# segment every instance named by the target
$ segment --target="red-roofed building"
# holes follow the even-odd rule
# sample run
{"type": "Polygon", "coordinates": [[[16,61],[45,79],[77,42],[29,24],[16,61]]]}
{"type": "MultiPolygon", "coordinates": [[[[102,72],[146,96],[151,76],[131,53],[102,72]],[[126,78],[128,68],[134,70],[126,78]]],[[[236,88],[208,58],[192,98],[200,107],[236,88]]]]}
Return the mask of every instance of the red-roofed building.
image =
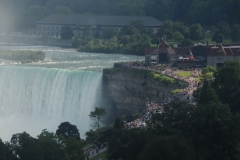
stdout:
{"type": "Polygon", "coordinates": [[[219,68],[223,67],[225,61],[230,60],[239,60],[240,62],[240,45],[229,45],[217,44],[219,45],[211,46],[209,49],[209,51],[207,57],[207,65],[209,66],[213,66],[219,68]]]}
{"type": "Polygon", "coordinates": [[[240,44],[218,44],[214,45],[214,44],[209,45],[209,44],[205,45],[201,44],[202,45],[197,45],[190,47],[181,47],[173,48],[167,43],[165,39],[161,41],[163,42],[158,45],[158,48],[150,48],[145,50],[145,59],[146,65],[150,66],[150,65],[154,64],[169,63],[174,61],[179,67],[194,67],[200,66],[205,67],[206,65],[211,66],[217,67],[218,68],[223,67],[224,62],[227,60],[231,60],[235,59],[240,61],[240,44]]]}

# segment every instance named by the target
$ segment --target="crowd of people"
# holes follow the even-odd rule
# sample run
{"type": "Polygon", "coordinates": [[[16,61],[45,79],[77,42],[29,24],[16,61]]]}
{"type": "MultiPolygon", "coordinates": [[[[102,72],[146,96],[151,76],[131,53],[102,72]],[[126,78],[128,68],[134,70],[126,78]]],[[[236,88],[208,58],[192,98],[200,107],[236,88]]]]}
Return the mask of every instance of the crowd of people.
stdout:
{"type": "Polygon", "coordinates": [[[85,150],[84,151],[84,155],[86,155],[86,157],[87,155],[86,160],[98,154],[104,150],[108,149],[107,148],[107,142],[106,142],[99,144],[95,144],[91,146],[85,150]]]}
{"type": "Polygon", "coordinates": [[[147,102],[146,105],[146,112],[142,117],[130,122],[126,123],[125,124],[124,128],[126,129],[130,129],[140,127],[146,127],[147,123],[150,119],[153,114],[162,114],[164,110],[164,105],[165,105],[174,101],[178,99],[184,100],[191,99],[193,90],[197,88],[198,83],[195,78],[200,74],[201,70],[202,69],[196,68],[192,68],[187,70],[191,72],[189,72],[189,76],[185,76],[183,77],[178,74],[170,69],[169,70],[170,65],[168,64],[162,65],[165,67],[159,67],[161,68],[155,67],[148,67],[143,64],[145,63],[137,62],[121,62],[118,64],[122,67],[132,68],[139,69],[149,70],[172,77],[176,79],[184,81],[188,84],[186,88],[182,89],[182,91],[177,93],[176,94],[167,96],[166,98],[159,102],[147,102]]]}

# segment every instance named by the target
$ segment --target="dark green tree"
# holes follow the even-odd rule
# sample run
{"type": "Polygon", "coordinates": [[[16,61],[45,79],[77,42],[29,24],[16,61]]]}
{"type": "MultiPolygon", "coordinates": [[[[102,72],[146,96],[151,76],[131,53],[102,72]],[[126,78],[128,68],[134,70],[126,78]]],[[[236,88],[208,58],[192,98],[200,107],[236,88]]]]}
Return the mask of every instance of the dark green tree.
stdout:
{"type": "Polygon", "coordinates": [[[172,21],[168,20],[164,21],[164,22],[161,27],[158,31],[157,35],[161,38],[161,37],[166,36],[167,39],[169,39],[173,38],[174,30],[173,28],[174,24],[172,21]]]}
{"type": "Polygon", "coordinates": [[[174,40],[178,42],[181,42],[184,38],[184,36],[178,31],[176,31],[173,36],[174,40]]]}
{"type": "Polygon", "coordinates": [[[197,98],[197,102],[200,104],[207,104],[211,102],[213,102],[220,103],[220,99],[219,101],[218,96],[214,89],[212,88],[211,84],[212,83],[206,80],[204,80],[204,81],[201,88],[200,87],[200,92],[198,97],[197,98]]]}
{"type": "Polygon", "coordinates": [[[139,159],[142,160],[150,159],[153,160],[161,159],[162,160],[190,160],[194,159],[194,154],[193,150],[188,144],[187,140],[180,136],[166,136],[162,137],[159,137],[155,139],[148,143],[141,154],[139,159]]]}
{"type": "Polygon", "coordinates": [[[195,114],[193,116],[192,126],[193,130],[193,143],[195,148],[195,152],[197,156],[197,159],[218,159],[220,160],[231,159],[233,155],[237,152],[237,146],[239,142],[238,134],[239,134],[238,126],[239,120],[235,122],[232,118],[232,115],[230,111],[228,106],[220,103],[212,102],[211,103],[197,106],[195,114]]]}
{"type": "Polygon", "coordinates": [[[100,123],[100,121],[102,118],[106,113],[105,109],[104,108],[96,107],[95,106],[95,110],[90,112],[90,113],[89,117],[93,120],[95,121],[95,122],[93,126],[93,128],[97,128],[97,132],[99,133],[100,123]]]}
{"type": "Polygon", "coordinates": [[[124,122],[120,119],[122,118],[116,118],[114,125],[113,124],[114,129],[123,129],[124,125],[124,122]]]}
{"type": "Polygon", "coordinates": [[[22,133],[20,133],[12,135],[12,137],[10,141],[11,147],[11,149],[14,155],[14,157],[26,160],[30,160],[34,159],[39,160],[43,160],[42,150],[40,146],[37,142],[37,139],[34,138],[29,135],[28,133],[24,132],[22,133]]]}
{"type": "Polygon", "coordinates": [[[194,41],[193,41],[190,39],[183,39],[179,45],[179,47],[189,47],[194,45],[194,41]]]}
{"type": "Polygon", "coordinates": [[[142,151],[144,148],[144,147],[148,141],[148,136],[150,136],[150,132],[149,134],[147,130],[136,129],[133,129],[129,130],[114,130],[108,144],[108,159],[116,159],[133,160],[137,160],[139,159],[139,155],[142,151]]]}
{"type": "Polygon", "coordinates": [[[233,42],[239,42],[240,40],[240,24],[234,24],[231,29],[231,38],[233,42]]]}
{"type": "Polygon", "coordinates": [[[60,144],[65,147],[65,150],[67,154],[68,159],[73,160],[85,160],[84,154],[83,151],[83,146],[81,141],[74,139],[76,138],[71,138],[59,137],[60,144]]]}
{"type": "Polygon", "coordinates": [[[3,160],[14,160],[13,154],[11,148],[10,144],[7,142],[5,145],[2,141],[0,137],[0,159],[3,160]]]}
{"type": "Polygon", "coordinates": [[[105,27],[103,33],[102,38],[105,39],[109,39],[113,37],[113,36],[117,34],[114,28],[112,27],[105,27]]]}
{"type": "Polygon", "coordinates": [[[217,43],[223,43],[224,37],[224,35],[218,32],[214,33],[212,37],[212,41],[215,41],[217,43]]]}
{"type": "Polygon", "coordinates": [[[66,146],[63,146],[61,143],[59,136],[51,132],[49,132],[45,130],[43,130],[41,134],[37,136],[38,138],[38,144],[40,145],[41,149],[39,150],[42,157],[39,159],[44,160],[67,160],[69,159],[66,151],[66,146]]]}
{"type": "Polygon", "coordinates": [[[199,24],[194,24],[190,26],[189,29],[189,34],[190,32],[189,38],[195,41],[199,41],[204,39],[204,35],[202,26],[199,24]]]}
{"type": "Polygon", "coordinates": [[[240,104],[239,106],[240,102],[240,97],[239,99],[240,95],[240,87],[236,92],[231,95],[229,101],[229,105],[231,109],[232,112],[234,113],[239,112],[240,114],[240,104]]]}
{"type": "Polygon", "coordinates": [[[229,104],[231,95],[233,94],[239,89],[240,85],[240,62],[236,60],[232,60],[234,61],[226,61],[223,68],[222,68],[216,72],[215,71],[214,78],[215,76],[214,83],[214,88],[219,97],[220,101],[224,104],[229,104]]]}
{"type": "Polygon", "coordinates": [[[164,107],[164,112],[161,114],[156,114],[159,116],[154,116],[152,120],[153,123],[154,121],[154,126],[159,128],[166,127],[164,128],[168,127],[169,129],[181,131],[186,137],[190,135],[191,125],[192,119],[192,115],[195,111],[195,108],[190,104],[186,102],[182,101],[175,101],[165,106],[164,107]]]}
{"type": "Polygon", "coordinates": [[[65,40],[72,39],[72,38],[74,35],[73,31],[71,27],[72,26],[65,26],[61,28],[61,34],[60,35],[62,40],[65,40]]]}
{"type": "Polygon", "coordinates": [[[76,126],[71,124],[72,123],[66,122],[62,122],[58,127],[58,129],[56,131],[56,135],[60,135],[65,137],[66,138],[74,138],[78,140],[80,140],[80,135],[79,131],[76,126]]]}
{"type": "Polygon", "coordinates": [[[85,134],[86,136],[86,141],[89,143],[93,143],[96,139],[97,141],[98,137],[97,132],[91,129],[91,130],[86,132],[85,134]]]}
{"type": "Polygon", "coordinates": [[[224,37],[225,38],[227,39],[230,38],[231,29],[230,28],[228,23],[224,21],[221,21],[218,25],[218,32],[222,34],[224,37]]]}
{"type": "Polygon", "coordinates": [[[189,34],[189,30],[188,32],[187,28],[183,22],[182,22],[176,21],[178,22],[173,23],[173,30],[176,32],[177,31],[181,33],[185,38],[188,38],[189,34]]]}

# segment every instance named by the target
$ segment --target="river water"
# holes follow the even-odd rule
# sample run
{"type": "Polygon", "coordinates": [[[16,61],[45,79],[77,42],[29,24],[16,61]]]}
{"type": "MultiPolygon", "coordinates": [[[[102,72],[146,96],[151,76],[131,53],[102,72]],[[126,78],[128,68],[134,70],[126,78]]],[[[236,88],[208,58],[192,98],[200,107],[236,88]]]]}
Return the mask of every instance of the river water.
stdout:
{"type": "Polygon", "coordinates": [[[41,50],[46,53],[46,57],[44,61],[30,64],[18,64],[15,62],[0,60],[0,130],[0,137],[5,141],[10,141],[12,135],[16,133],[21,133],[25,131],[35,138],[44,128],[54,133],[61,122],[69,121],[72,124],[76,125],[79,129],[81,138],[85,138],[85,132],[89,130],[92,123],[88,115],[92,110],[93,112],[95,106],[102,107],[112,107],[108,104],[104,104],[102,92],[102,69],[113,67],[114,62],[143,60],[144,56],[139,56],[116,54],[105,54],[78,52],[72,49],[66,49],[57,47],[39,46],[0,46],[0,49],[15,50],[41,50]]]}

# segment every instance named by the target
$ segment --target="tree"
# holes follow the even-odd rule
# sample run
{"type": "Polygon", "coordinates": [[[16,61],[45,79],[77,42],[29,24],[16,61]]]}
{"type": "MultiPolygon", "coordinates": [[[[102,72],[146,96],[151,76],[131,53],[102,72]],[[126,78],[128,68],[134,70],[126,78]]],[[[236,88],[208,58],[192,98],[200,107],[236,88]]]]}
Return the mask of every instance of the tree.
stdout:
{"type": "Polygon", "coordinates": [[[106,113],[104,108],[96,107],[95,106],[95,110],[90,112],[90,113],[89,117],[96,122],[94,123],[93,128],[97,128],[97,132],[99,133],[100,123],[100,121],[102,118],[106,113]]]}
{"type": "Polygon", "coordinates": [[[240,40],[240,24],[235,24],[232,26],[231,33],[231,38],[233,42],[239,42],[240,40]]]}
{"type": "Polygon", "coordinates": [[[119,158],[126,160],[138,160],[139,158],[139,154],[141,153],[148,141],[148,137],[149,137],[152,135],[146,130],[139,129],[135,128],[137,129],[125,130],[114,130],[114,131],[108,142],[108,159],[121,159],[119,158]]]}
{"type": "Polygon", "coordinates": [[[180,22],[177,22],[173,23],[173,30],[176,32],[180,32],[183,36],[188,38],[189,34],[189,30],[188,32],[186,25],[185,27],[184,23],[180,22]]]}
{"type": "Polygon", "coordinates": [[[60,35],[62,40],[65,40],[72,39],[72,38],[74,35],[73,31],[71,27],[72,26],[65,26],[61,28],[61,34],[60,35]]]}
{"type": "Polygon", "coordinates": [[[56,131],[56,135],[60,135],[65,137],[66,138],[74,138],[78,140],[80,140],[80,135],[79,131],[76,126],[71,124],[68,122],[62,122],[58,127],[58,129],[56,131]]]}
{"type": "Polygon", "coordinates": [[[92,128],[89,132],[88,130],[85,134],[86,136],[86,141],[89,143],[91,143],[95,141],[98,137],[97,133],[95,133],[97,132],[92,130],[92,128]]]}
{"type": "Polygon", "coordinates": [[[83,151],[83,146],[81,141],[77,140],[74,138],[69,138],[61,137],[59,138],[61,143],[59,143],[65,147],[66,154],[67,152],[68,159],[73,160],[85,160],[84,154],[83,151]]]}
{"type": "Polygon", "coordinates": [[[0,159],[3,160],[13,160],[14,156],[13,158],[13,154],[10,149],[11,149],[10,144],[8,143],[4,144],[1,139],[0,137],[0,159]]]}
{"type": "Polygon", "coordinates": [[[161,114],[157,114],[157,116],[153,116],[152,122],[156,123],[153,125],[158,127],[158,129],[159,129],[163,127],[168,127],[173,130],[177,130],[182,132],[184,135],[188,136],[190,135],[189,131],[190,131],[192,119],[192,115],[195,111],[195,108],[190,104],[186,102],[180,101],[175,101],[169,104],[164,107],[164,112],[161,114]]]}
{"type": "Polygon", "coordinates": [[[63,146],[61,143],[60,137],[55,134],[51,132],[46,131],[48,130],[43,130],[41,134],[37,136],[38,138],[38,143],[40,146],[42,148],[38,150],[42,152],[40,152],[42,157],[41,156],[41,160],[67,160],[69,159],[66,151],[66,146],[63,146]]]}
{"type": "Polygon", "coordinates": [[[240,97],[239,99],[240,95],[240,87],[237,91],[230,96],[229,105],[231,109],[232,113],[238,113],[236,112],[240,113],[240,104],[239,106],[240,102],[240,97]]]}
{"type": "Polygon", "coordinates": [[[184,38],[184,36],[178,31],[176,31],[173,36],[174,36],[174,39],[179,42],[183,40],[184,38]]]}
{"type": "Polygon", "coordinates": [[[214,89],[212,88],[211,84],[212,83],[206,80],[204,80],[203,84],[200,90],[199,95],[197,98],[197,102],[200,104],[207,104],[211,102],[221,103],[220,102],[218,98],[218,96],[214,89]]]}
{"type": "Polygon", "coordinates": [[[83,29],[83,33],[82,31],[83,35],[83,38],[86,38],[90,36],[91,35],[90,32],[90,26],[85,26],[83,29]]]}
{"type": "Polygon", "coordinates": [[[12,152],[14,153],[14,157],[26,160],[30,160],[34,159],[39,160],[43,160],[41,147],[38,145],[37,140],[29,135],[28,133],[24,132],[22,133],[20,133],[12,135],[12,137],[10,141],[11,145],[12,152]]]}
{"type": "Polygon", "coordinates": [[[239,140],[238,136],[239,132],[239,120],[236,121],[232,119],[232,115],[230,111],[228,106],[223,104],[214,102],[210,102],[210,103],[202,105],[197,106],[195,114],[193,115],[192,128],[192,137],[196,155],[197,155],[197,159],[217,159],[221,160],[230,159],[237,151],[237,145],[239,144],[239,140]]]}
{"type": "Polygon", "coordinates": [[[224,104],[229,104],[231,95],[235,93],[240,87],[240,62],[236,60],[232,60],[234,61],[226,61],[223,68],[222,68],[216,72],[215,71],[214,78],[215,76],[214,82],[214,86],[213,86],[217,93],[221,102],[224,104]]]}
{"type": "Polygon", "coordinates": [[[106,39],[110,39],[111,38],[115,35],[116,35],[116,32],[114,28],[112,27],[105,27],[103,33],[102,38],[106,39]]]}
{"type": "Polygon", "coordinates": [[[183,39],[179,45],[179,47],[189,47],[194,45],[194,42],[190,39],[183,39]]]}
{"type": "Polygon", "coordinates": [[[220,33],[225,37],[223,38],[228,38],[226,39],[230,38],[231,29],[230,28],[228,23],[224,21],[221,21],[218,25],[218,32],[220,33]]]}
{"type": "Polygon", "coordinates": [[[157,35],[160,37],[163,37],[164,35],[169,39],[173,38],[174,31],[173,27],[174,23],[172,21],[168,20],[164,21],[164,22],[161,27],[158,31],[157,35]]]}
{"type": "Polygon", "coordinates": [[[120,118],[116,118],[114,125],[113,124],[114,129],[123,129],[124,125],[124,123],[120,118]]]}
{"type": "Polygon", "coordinates": [[[215,41],[217,43],[222,43],[224,38],[224,35],[220,33],[216,32],[217,33],[214,33],[212,37],[212,41],[215,41]]]}
{"type": "Polygon", "coordinates": [[[202,26],[199,24],[194,24],[192,25],[191,25],[189,29],[190,33],[189,38],[195,41],[199,41],[204,39],[204,35],[202,26]]]}
{"type": "Polygon", "coordinates": [[[180,136],[175,136],[169,136],[159,137],[154,139],[148,143],[141,154],[139,159],[142,160],[150,159],[153,160],[161,159],[162,160],[190,160],[194,159],[194,154],[193,149],[189,147],[187,140],[180,136]]]}

